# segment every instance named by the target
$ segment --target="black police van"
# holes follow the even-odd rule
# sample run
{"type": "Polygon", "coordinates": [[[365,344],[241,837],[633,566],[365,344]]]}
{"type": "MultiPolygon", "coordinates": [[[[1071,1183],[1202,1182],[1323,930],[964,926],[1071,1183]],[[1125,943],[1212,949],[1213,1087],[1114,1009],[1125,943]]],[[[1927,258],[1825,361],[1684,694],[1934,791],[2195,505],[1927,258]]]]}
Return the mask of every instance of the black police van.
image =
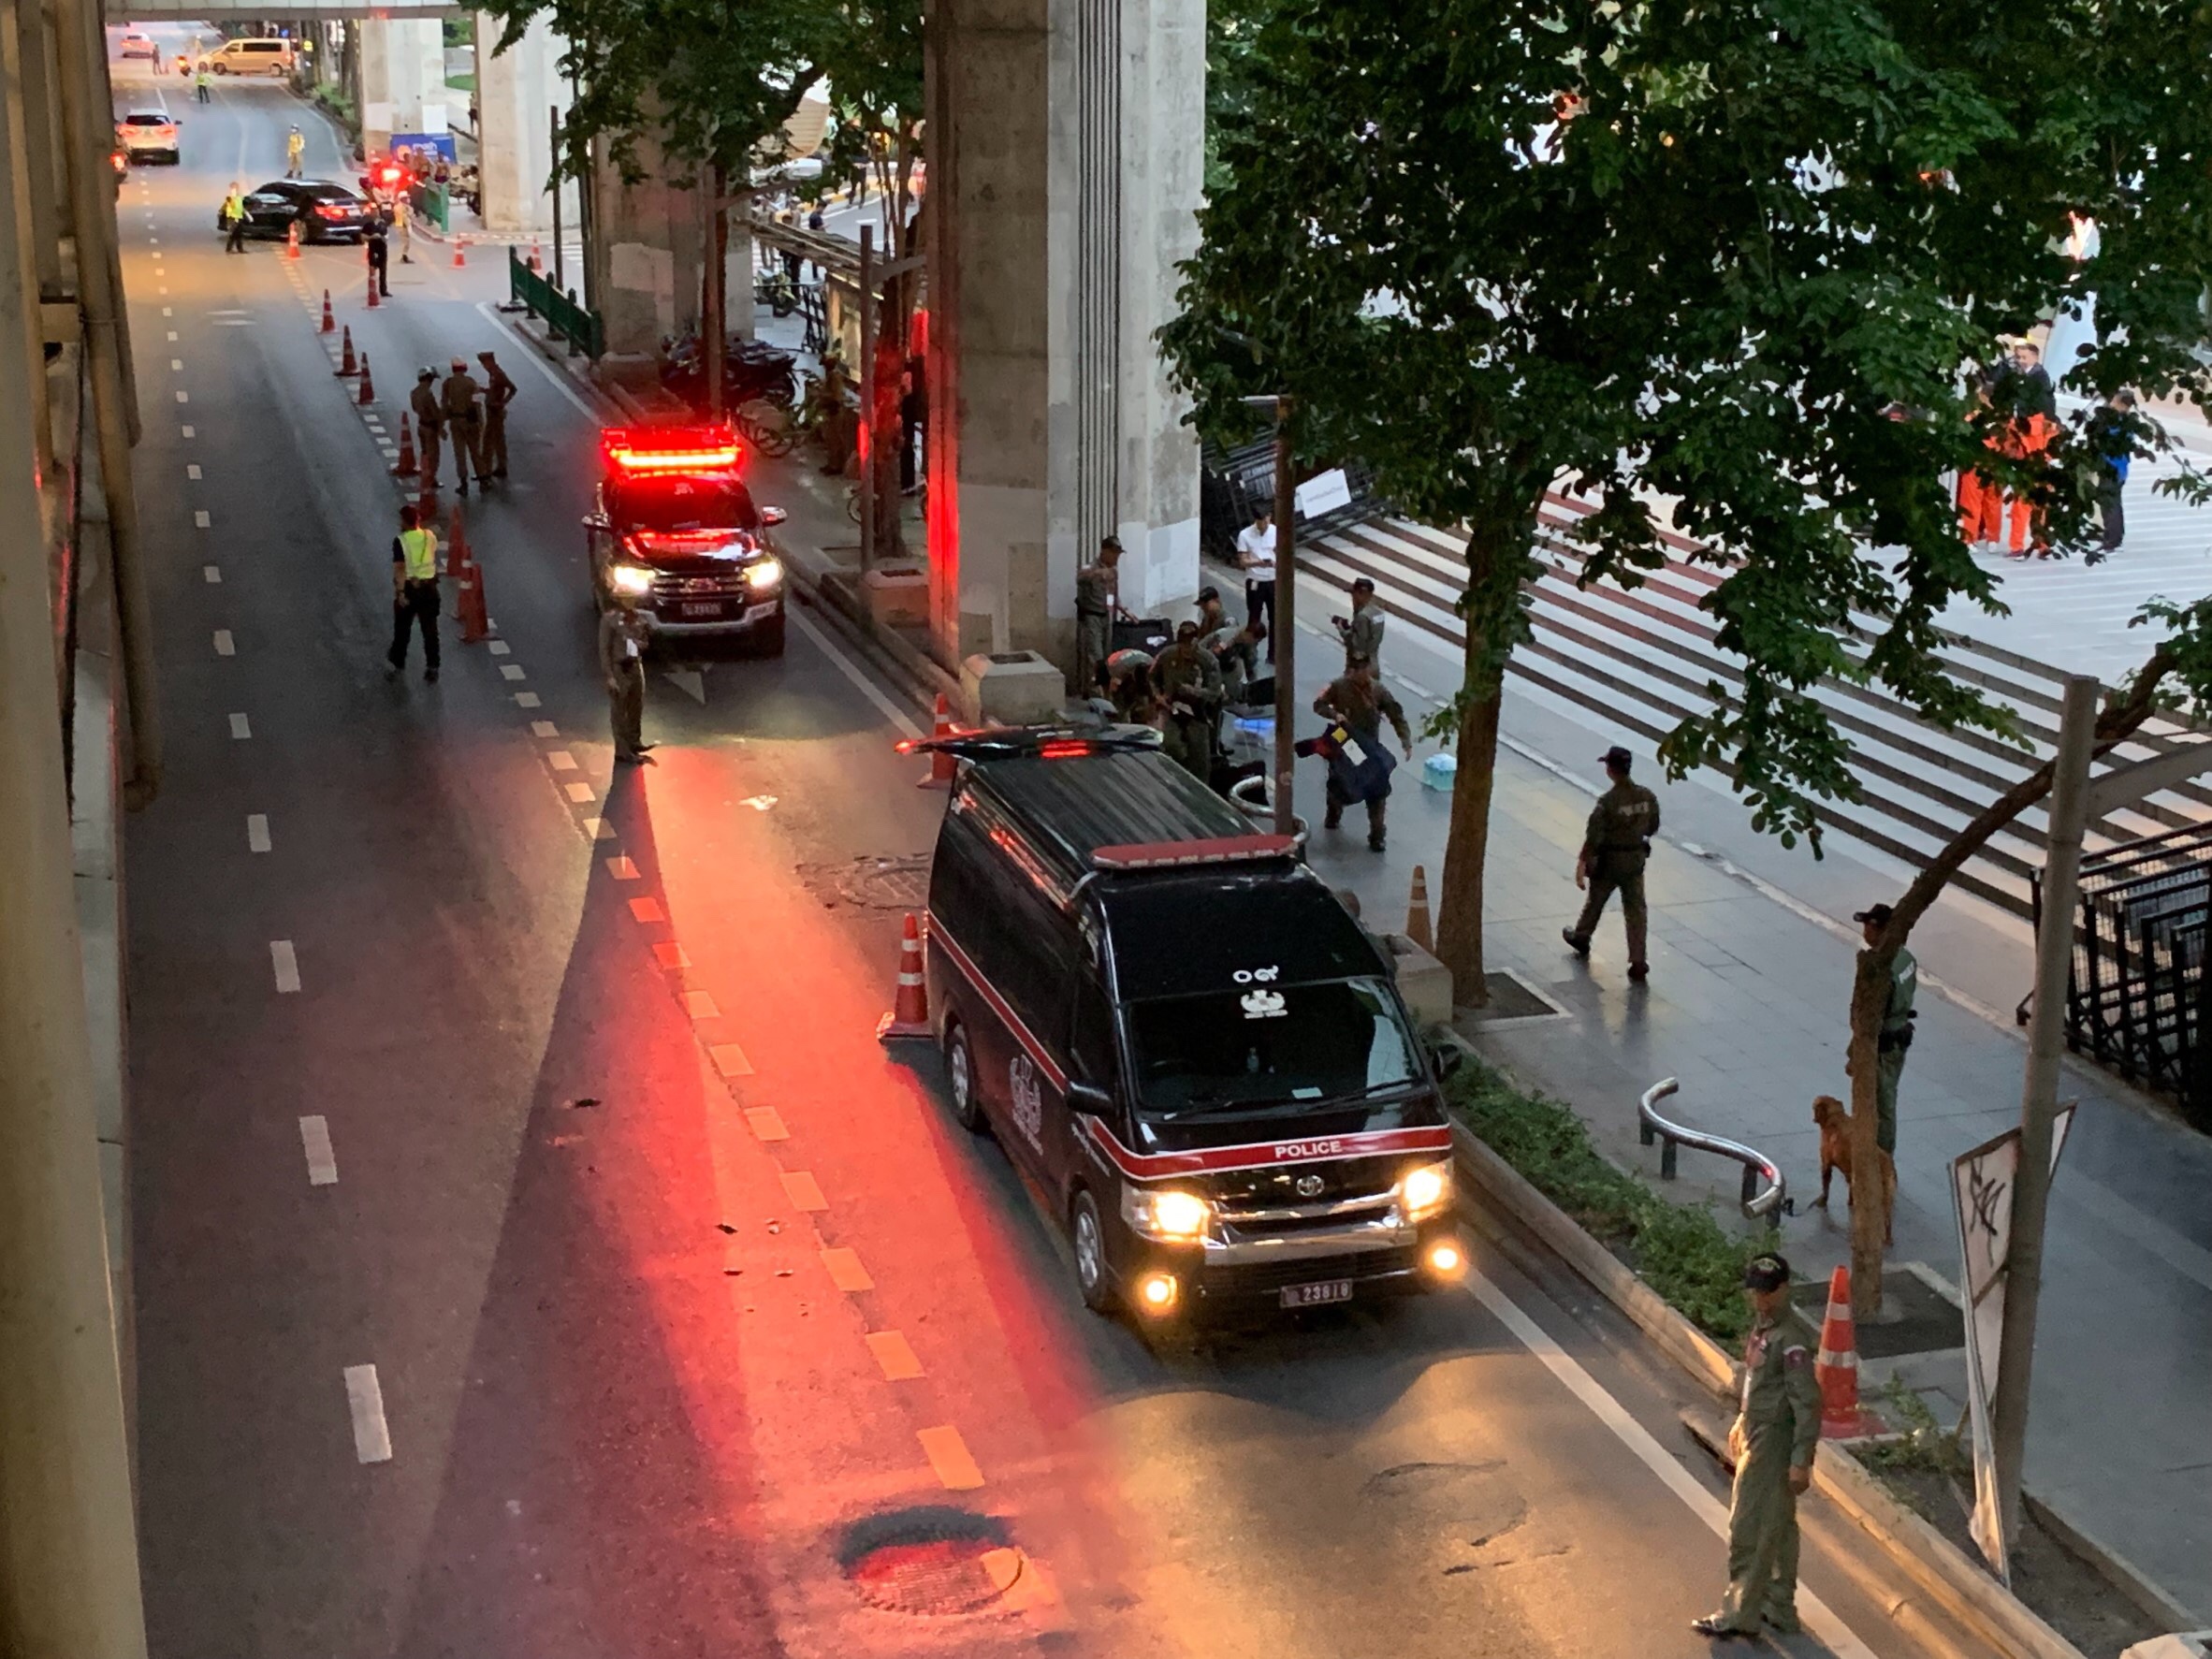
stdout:
{"type": "Polygon", "coordinates": [[[971,1130],[991,1129],[1070,1231],[1083,1299],[1099,1312],[1123,1304],[1155,1319],[1227,1304],[1295,1309],[1437,1286],[1462,1272],[1464,1257],[1452,1216],[1451,1142],[1432,1062],[1394,987],[1387,956],[1302,858],[1297,839],[1264,834],[1157,749],[1157,733],[1115,727],[1103,734],[1005,729],[911,745],[962,756],[935,852],[928,903],[926,975],[954,1113],[971,1130]]]}

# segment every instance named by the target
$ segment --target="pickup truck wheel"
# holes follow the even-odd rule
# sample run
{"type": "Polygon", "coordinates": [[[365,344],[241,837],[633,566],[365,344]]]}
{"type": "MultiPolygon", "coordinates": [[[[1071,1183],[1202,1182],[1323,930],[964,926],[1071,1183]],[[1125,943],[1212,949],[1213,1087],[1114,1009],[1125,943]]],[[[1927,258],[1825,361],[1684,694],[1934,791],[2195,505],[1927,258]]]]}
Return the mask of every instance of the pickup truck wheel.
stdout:
{"type": "Polygon", "coordinates": [[[1102,1315],[1111,1314],[1115,1308],[1115,1299],[1107,1266],[1103,1229],[1095,1200],[1086,1188],[1078,1188],[1070,1203],[1070,1231],[1079,1290],[1086,1308],[1102,1315]]]}

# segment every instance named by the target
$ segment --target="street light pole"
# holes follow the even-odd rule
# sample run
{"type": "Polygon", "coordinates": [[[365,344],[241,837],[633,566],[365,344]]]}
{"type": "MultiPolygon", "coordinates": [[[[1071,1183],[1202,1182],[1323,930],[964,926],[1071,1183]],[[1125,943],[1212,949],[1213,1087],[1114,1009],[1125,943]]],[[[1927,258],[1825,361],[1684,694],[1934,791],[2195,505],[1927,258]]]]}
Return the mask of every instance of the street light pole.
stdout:
{"type": "Polygon", "coordinates": [[[1273,645],[1275,669],[1274,732],[1274,830],[1285,837],[1295,833],[1296,816],[1293,808],[1294,741],[1296,716],[1295,654],[1295,496],[1290,433],[1291,398],[1279,394],[1274,407],[1274,512],[1276,541],[1273,645]]]}
{"type": "Polygon", "coordinates": [[[876,534],[873,446],[879,435],[874,431],[877,323],[874,287],[876,279],[872,225],[860,226],[859,299],[861,317],[861,354],[859,396],[858,490],[860,527],[860,563],[864,574],[873,568],[876,534]]]}

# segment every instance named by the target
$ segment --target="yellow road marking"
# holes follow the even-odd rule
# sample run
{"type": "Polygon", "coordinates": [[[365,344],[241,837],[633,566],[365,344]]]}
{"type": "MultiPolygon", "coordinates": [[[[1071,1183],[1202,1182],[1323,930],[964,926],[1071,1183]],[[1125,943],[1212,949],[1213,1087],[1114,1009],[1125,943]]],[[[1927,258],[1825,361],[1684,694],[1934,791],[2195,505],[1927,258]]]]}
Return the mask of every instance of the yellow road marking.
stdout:
{"type": "Polygon", "coordinates": [[[920,1377],[923,1374],[922,1364],[902,1333],[895,1331],[869,1332],[865,1339],[884,1374],[886,1380],[896,1381],[920,1377]]]}
{"type": "Polygon", "coordinates": [[[829,1208],[826,1199],[815,1179],[809,1171],[785,1171],[781,1178],[789,1201],[795,1209],[805,1212],[822,1212],[829,1208]]]}
{"type": "Polygon", "coordinates": [[[714,1045],[708,1052],[724,1078],[752,1074],[753,1069],[740,1045],[734,1043],[714,1045]]]}
{"type": "Polygon", "coordinates": [[[949,1424],[918,1430],[917,1437],[933,1469],[945,1489],[954,1491],[974,1490],[984,1485],[982,1474],[968,1451],[957,1429],[949,1424]]]}
{"type": "Polygon", "coordinates": [[[835,1287],[843,1292],[853,1293],[870,1290],[874,1288],[874,1282],[862,1264],[856,1251],[846,1247],[824,1248],[821,1253],[822,1259],[835,1287]]]}
{"type": "Polygon", "coordinates": [[[771,1108],[747,1109],[746,1115],[749,1126],[757,1138],[764,1142],[776,1142],[789,1139],[789,1130],[777,1112],[771,1108]]]}

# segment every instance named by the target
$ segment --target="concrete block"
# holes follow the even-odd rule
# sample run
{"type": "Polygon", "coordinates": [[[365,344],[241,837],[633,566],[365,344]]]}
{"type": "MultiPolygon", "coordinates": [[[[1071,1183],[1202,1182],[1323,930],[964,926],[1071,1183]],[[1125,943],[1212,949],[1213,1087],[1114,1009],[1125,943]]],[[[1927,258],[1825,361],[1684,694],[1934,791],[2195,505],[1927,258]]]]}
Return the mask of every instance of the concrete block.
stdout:
{"type": "Polygon", "coordinates": [[[918,564],[896,564],[872,569],[864,575],[863,585],[870,618],[876,625],[928,625],[930,615],[930,584],[926,568],[918,564]]]}
{"type": "Polygon", "coordinates": [[[1398,990],[1418,1024],[1424,1028],[1434,1024],[1449,1024],[1453,1014],[1452,977],[1441,961],[1402,934],[1382,935],[1394,958],[1398,990]]]}
{"type": "Polygon", "coordinates": [[[1062,719],[1066,702],[1065,679],[1061,669],[1035,651],[969,655],[962,664],[961,682],[964,711],[977,723],[1012,726],[1049,723],[1062,719]]]}

